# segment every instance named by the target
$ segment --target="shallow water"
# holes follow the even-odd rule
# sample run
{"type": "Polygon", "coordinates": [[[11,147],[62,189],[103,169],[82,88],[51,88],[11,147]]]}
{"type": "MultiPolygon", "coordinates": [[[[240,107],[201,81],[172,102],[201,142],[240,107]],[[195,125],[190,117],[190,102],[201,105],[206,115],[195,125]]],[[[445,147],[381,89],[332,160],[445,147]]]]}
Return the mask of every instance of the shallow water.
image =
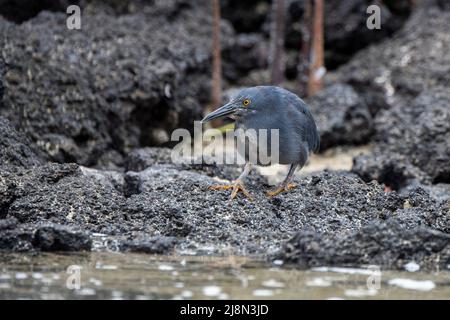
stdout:
{"type": "MultiPolygon", "coordinates": [[[[303,271],[285,268],[259,260],[233,256],[226,257],[192,256],[161,256],[138,254],[104,253],[91,253],[63,254],[2,254],[0,258],[0,299],[200,299],[376,299],[450,299],[450,271],[420,272],[390,272],[384,271],[380,273],[372,267],[366,268],[330,268],[324,267],[303,271]]],[[[416,264],[412,263],[406,267],[411,270],[418,269],[416,264]]]]}

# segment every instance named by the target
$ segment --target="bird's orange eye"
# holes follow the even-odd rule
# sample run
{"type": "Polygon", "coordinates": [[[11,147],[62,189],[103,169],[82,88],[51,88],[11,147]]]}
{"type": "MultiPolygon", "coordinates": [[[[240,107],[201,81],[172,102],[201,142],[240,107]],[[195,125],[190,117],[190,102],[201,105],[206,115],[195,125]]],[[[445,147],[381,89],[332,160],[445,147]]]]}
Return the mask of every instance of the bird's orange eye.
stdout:
{"type": "Polygon", "coordinates": [[[250,104],[250,100],[249,99],[245,99],[244,101],[243,99],[243,104],[244,106],[248,106],[250,104]]]}

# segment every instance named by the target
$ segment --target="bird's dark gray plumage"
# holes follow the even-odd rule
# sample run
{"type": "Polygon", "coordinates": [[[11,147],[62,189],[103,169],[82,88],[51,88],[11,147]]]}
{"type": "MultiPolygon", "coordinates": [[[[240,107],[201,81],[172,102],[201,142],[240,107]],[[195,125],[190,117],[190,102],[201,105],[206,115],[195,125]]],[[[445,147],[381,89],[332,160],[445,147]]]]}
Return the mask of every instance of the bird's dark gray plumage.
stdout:
{"type": "MultiPolygon", "coordinates": [[[[291,164],[288,176],[271,195],[274,195],[289,188],[289,182],[297,167],[303,167],[311,152],[319,151],[320,140],[316,125],[312,115],[306,103],[295,94],[282,88],[273,86],[257,86],[241,90],[230,102],[207,115],[201,122],[206,122],[224,116],[230,116],[236,120],[235,129],[255,129],[258,133],[258,129],[267,129],[270,142],[270,129],[279,129],[279,164],[291,164]]],[[[252,163],[248,162],[249,155],[245,154],[247,163],[243,173],[234,183],[232,197],[234,197],[239,189],[248,195],[243,186],[242,180],[250,171],[252,163]]]]}

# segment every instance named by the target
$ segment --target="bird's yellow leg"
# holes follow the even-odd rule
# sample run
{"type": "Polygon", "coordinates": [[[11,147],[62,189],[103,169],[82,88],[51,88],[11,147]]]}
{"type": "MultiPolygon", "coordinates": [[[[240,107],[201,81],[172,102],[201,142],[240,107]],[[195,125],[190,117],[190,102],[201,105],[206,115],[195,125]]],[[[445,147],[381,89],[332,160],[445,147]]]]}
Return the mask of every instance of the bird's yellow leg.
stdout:
{"type": "Polygon", "coordinates": [[[283,192],[288,191],[296,187],[296,185],[292,183],[290,183],[286,185],[286,186],[282,184],[275,189],[267,192],[267,194],[269,197],[273,197],[283,192]]]}
{"type": "Polygon", "coordinates": [[[275,189],[267,192],[268,197],[273,197],[281,193],[292,189],[296,187],[296,185],[292,183],[288,183],[292,178],[298,165],[299,164],[292,164],[286,177],[284,181],[275,189]]]}
{"type": "Polygon", "coordinates": [[[212,186],[208,189],[215,190],[228,190],[232,189],[230,200],[234,199],[237,195],[240,190],[245,196],[251,200],[253,200],[253,198],[250,194],[246,189],[243,182],[244,178],[250,173],[252,167],[250,163],[246,163],[246,164],[242,173],[238,179],[236,180],[231,184],[225,185],[212,186]]]}
{"type": "Polygon", "coordinates": [[[213,190],[228,190],[232,189],[232,194],[231,192],[230,200],[234,199],[237,195],[240,190],[248,199],[253,200],[253,198],[250,194],[246,189],[243,183],[240,179],[237,179],[234,183],[226,185],[222,185],[212,186],[208,189],[213,190]]]}

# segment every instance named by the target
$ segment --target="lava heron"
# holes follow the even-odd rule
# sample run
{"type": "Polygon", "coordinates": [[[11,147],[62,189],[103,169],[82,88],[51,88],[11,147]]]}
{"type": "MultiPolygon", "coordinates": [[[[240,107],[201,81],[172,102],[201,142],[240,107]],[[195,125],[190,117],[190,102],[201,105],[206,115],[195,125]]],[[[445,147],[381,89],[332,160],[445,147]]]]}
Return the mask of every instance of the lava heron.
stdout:
{"type": "MultiPolygon", "coordinates": [[[[271,129],[278,129],[279,144],[278,157],[278,163],[290,165],[289,171],[285,179],[273,190],[268,192],[268,196],[274,196],[296,186],[290,183],[297,167],[303,167],[307,161],[311,151],[316,152],[319,148],[320,139],[314,119],[305,102],[292,92],[276,86],[257,86],[241,90],[230,102],[205,116],[201,123],[205,123],[220,117],[228,116],[235,120],[235,129],[254,129],[257,133],[261,129],[266,129],[270,138],[271,129]]],[[[247,147],[246,150],[244,171],[231,185],[215,186],[211,189],[220,190],[232,189],[231,199],[235,198],[238,192],[242,191],[248,198],[253,199],[245,188],[243,181],[250,172],[253,164],[259,164],[250,161],[247,147]]]]}

